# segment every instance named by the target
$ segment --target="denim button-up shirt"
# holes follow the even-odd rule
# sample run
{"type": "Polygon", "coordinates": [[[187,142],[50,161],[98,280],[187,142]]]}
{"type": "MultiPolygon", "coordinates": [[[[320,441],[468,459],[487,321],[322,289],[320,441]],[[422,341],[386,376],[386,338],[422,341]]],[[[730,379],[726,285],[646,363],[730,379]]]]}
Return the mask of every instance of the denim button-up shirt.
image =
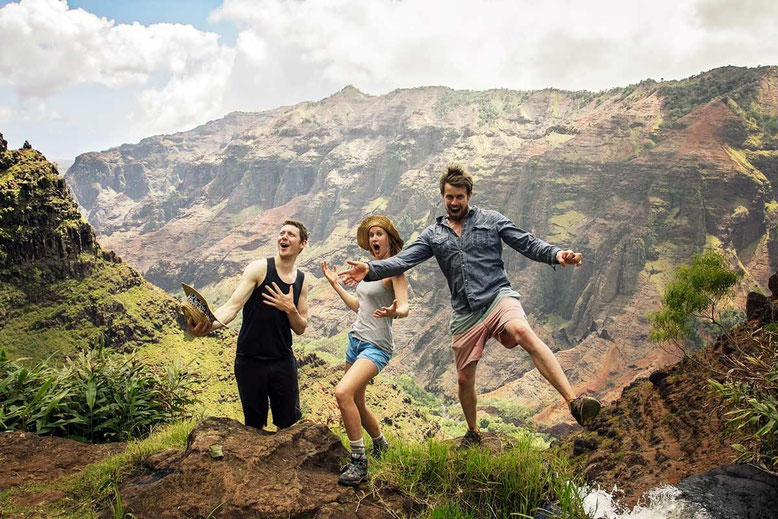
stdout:
{"type": "Polygon", "coordinates": [[[557,264],[556,255],[560,248],[549,244],[516,226],[513,222],[498,212],[473,206],[465,218],[461,236],[457,235],[450,226],[445,216],[438,217],[435,223],[426,228],[415,241],[391,258],[368,262],[370,270],[365,280],[372,281],[395,276],[428,259],[434,255],[448,282],[453,310],[459,313],[475,312],[489,305],[501,288],[511,288],[501,256],[503,242],[530,259],[552,265],[557,264]]]}

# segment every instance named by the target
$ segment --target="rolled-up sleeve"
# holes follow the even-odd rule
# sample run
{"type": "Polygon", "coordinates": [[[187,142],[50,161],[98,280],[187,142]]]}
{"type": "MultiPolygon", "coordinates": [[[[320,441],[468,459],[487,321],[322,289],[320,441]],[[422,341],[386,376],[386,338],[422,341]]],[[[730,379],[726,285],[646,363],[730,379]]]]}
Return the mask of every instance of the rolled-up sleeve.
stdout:
{"type": "Polygon", "coordinates": [[[434,225],[425,229],[414,242],[408,245],[399,253],[393,257],[382,260],[377,260],[368,262],[369,272],[365,279],[367,281],[374,281],[391,277],[398,275],[415,266],[425,261],[434,255],[431,244],[431,237],[434,232],[434,225]]]}
{"type": "Polygon", "coordinates": [[[523,255],[535,261],[546,263],[550,265],[557,265],[556,255],[561,249],[542,240],[534,236],[530,233],[517,227],[514,223],[503,215],[497,212],[493,212],[496,226],[502,240],[512,248],[523,255]]]}

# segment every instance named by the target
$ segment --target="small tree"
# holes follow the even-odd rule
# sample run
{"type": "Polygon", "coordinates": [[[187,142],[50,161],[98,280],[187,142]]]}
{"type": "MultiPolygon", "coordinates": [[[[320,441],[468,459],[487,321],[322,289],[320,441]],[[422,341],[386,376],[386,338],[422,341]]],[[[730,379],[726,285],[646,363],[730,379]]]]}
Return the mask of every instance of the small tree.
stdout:
{"type": "Polygon", "coordinates": [[[729,335],[729,330],[720,315],[722,301],[732,294],[732,288],[743,277],[743,273],[731,268],[724,256],[709,248],[701,254],[691,256],[688,264],[678,267],[675,271],[673,280],[666,286],[662,299],[662,309],[647,316],[652,324],[650,339],[657,342],[667,342],[675,345],[686,355],[700,342],[697,338],[700,323],[706,321],[712,325],[720,332],[729,335]]]}

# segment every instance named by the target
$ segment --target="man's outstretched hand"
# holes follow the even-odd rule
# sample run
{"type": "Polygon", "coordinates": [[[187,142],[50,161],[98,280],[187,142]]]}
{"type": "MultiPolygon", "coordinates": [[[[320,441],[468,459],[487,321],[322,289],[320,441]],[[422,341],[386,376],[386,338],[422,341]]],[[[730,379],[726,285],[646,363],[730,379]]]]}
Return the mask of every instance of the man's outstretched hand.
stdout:
{"type": "Polygon", "coordinates": [[[351,268],[342,272],[338,273],[338,276],[343,277],[342,281],[347,285],[351,287],[355,286],[366,277],[369,272],[369,268],[366,262],[357,262],[348,260],[347,263],[351,268]]]}
{"type": "Polygon", "coordinates": [[[187,323],[189,331],[193,336],[198,337],[202,337],[206,335],[212,331],[212,323],[203,322],[195,323],[191,318],[187,318],[187,323]]]}
{"type": "Polygon", "coordinates": [[[565,250],[557,252],[556,258],[559,264],[563,266],[571,266],[582,267],[582,253],[576,253],[571,250],[565,250]]]}

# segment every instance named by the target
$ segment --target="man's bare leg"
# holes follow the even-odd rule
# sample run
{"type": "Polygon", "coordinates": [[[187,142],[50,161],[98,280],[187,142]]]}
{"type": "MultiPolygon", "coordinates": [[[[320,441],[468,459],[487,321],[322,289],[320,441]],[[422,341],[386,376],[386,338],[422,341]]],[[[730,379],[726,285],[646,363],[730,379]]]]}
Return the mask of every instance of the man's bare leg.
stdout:
{"type": "Polygon", "coordinates": [[[469,430],[479,432],[476,420],[476,410],[477,398],[475,390],[475,377],[477,362],[471,362],[463,369],[458,371],[458,396],[469,430]]]}
{"type": "Polygon", "coordinates": [[[550,349],[534,332],[526,321],[522,319],[515,319],[508,322],[501,335],[507,334],[528,353],[537,369],[552,386],[558,391],[568,404],[575,399],[575,395],[558,361],[550,349]]]}

